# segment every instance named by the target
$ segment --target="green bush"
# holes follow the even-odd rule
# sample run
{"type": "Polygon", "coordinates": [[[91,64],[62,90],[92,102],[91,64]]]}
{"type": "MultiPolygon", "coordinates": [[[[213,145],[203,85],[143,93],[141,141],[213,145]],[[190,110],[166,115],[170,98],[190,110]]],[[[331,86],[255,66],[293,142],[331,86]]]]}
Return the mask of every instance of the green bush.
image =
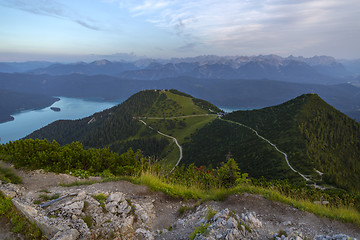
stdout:
{"type": "Polygon", "coordinates": [[[62,173],[69,172],[73,172],[74,175],[82,178],[86,178],[90,175],[100,173],[106,170],[115,175],[136,175],[140,173],[141,167],[141,163],[144,158],[140,151],[135,152],[131,149],[124,153],[119,155],[111,151],[107,148],[95,149],[84,149],[82,144],[78,142],[74,142],[70,144],[61,147],[55,140],[51,142],[46,140],[32,139],[28,139],[24,140],[19,140],[12,142],[0,146],[0,153],[7,156],[6,161],[13,163],[16,168],[23,167],[30,170],[46,168],[44,170],[62,173]]]}

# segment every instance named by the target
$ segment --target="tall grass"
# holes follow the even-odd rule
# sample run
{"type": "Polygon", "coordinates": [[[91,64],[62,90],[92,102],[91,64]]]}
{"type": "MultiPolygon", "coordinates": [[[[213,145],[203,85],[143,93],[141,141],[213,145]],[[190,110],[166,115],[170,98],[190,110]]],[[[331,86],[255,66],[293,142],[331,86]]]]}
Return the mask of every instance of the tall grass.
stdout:
{"type": "Polygon", "coordinates": [[[187,186],[180,184],[166,182],[166,178],[160,176],[149,171],[147,171],[138,177],[134,177],[131,181],[134,183],[148,186],[151,190],[164,192],[166,194],[175,198],[188,199],[197,199],[203,202],[211,200],[219,201],[226,199],[226,197],[232,194],[240,194],[245,192],[260,195],[271,201],[275,201],[290,205],[303,211],[306,211],[314,214],[320,217],[325,217],[343,222],[352,223],[360,227],[360,213],[356,209],[349,207],[335,207],[322,205],[314,203],[309,200],[305,200],[288,197],[273,189],[269,189],[249,184],[240,184],[231,188],[212,188],[208,190],[204,190],[195,185],[187,186]]]}
{"type": "Polygon", "coordinates": [[[5,183],[11,183],[18,184],[22,182],[22,181],[21,177],[17,176],[12,170],[13,169],[2,167],[4,166],[0,166],[0,180],[5,183]]]}
{"type": "Polygon", "coordinates": [[[37,239],[42,240],[47,238],[41,233],[41,232],[39,228],[34,224],[29,221],[19,212],[16,209],[12,203],[10,198],[3,196],[0,192],[0,217],[4,217],[8,219],[8,220],[11,224],[12,229],[11,230],[16,233],[20,233],[26,236],[26,239],[37,239]]]}

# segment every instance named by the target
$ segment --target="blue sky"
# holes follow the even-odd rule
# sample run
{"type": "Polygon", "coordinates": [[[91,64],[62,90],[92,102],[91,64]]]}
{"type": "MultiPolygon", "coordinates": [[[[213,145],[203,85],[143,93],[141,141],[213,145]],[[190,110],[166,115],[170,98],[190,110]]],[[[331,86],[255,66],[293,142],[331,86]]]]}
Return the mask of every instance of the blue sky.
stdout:
{"type": "Polygon", "coordinates": [[[182,57],[204,55],[244,55],[277,54],[283,56],[293,55],[298,56],[329,55],[338,58],[360,58],[360,0],[354,0],[199,0],[195,1],[183,0],[161,0],[157,1],[147,0],[0,0],[0,61],[50,60],[55,61],[76,61],[94,58],[128,56],[144,56],[156,58],[182,57]]]}

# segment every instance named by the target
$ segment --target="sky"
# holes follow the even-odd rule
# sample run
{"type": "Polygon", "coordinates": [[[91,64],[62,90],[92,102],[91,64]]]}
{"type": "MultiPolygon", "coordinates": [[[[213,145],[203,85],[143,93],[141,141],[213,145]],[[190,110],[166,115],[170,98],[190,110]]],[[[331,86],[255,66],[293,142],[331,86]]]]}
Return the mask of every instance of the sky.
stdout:
{"type": "Polygon", "coordinates": [[[36,60],[59,61],[78,61],[93,58],[113,58],[134,59],[140,57],[163,58],[200,56],[198,55],[241,56],[276,54],[284,57],[289,55],[310,57],[316,55],[327,55],[340,59],[351,59],[360,58],[360,0],[208,0],[49,0],[0,0],[0,61],[23,61],[36,60]]]}

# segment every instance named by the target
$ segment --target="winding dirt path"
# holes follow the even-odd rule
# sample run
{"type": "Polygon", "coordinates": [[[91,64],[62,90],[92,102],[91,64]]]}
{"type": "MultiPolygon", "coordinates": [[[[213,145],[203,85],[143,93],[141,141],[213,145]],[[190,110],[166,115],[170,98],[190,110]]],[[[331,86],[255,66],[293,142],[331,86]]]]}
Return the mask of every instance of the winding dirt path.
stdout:
{"type": "MultiPolygon", "coordinates": [[[[171,117],[148,117],[144,116],[134,117],[133,118],[138,120],[146,126],[153,130],[154,130],[152,127],[142,120],[140,119],[152,119],[156,120],[169,119],[188,118],[193,117],[212,116],[218,114],[196,114],[194,115],[187,115],[171,117]]],[[[169,138],[173,140],[179,149],[179,158],[177,162],[174,166],[170,172],[173,172],[175,168],[176,167],[178,166],[183,157],[183,153],[181,145],[179,144],[177,139],[176,138],[156,130],[158,134],[169,138]]]]}
{"type": "MultiPolygon", "coordinates": [[[[179,157],[179,158],[177,162],[171,171],[172,173],[175,168],[180,162],[183,156],[183,153],[181,145],[179,144],[176,138],[169,135],[163,133],[157,130],[156,130],[158,134],[159,134],[163,136],[167,137],[173,140],[179,149],[180,156],[179,157]]],[[[146,126],[153,130],[155,130],[152,127],[142,120],[140,118],[139,121],[143,123],[146,126]]]]}
{"type": "MultiPolygon", "coordinates": [[[[287,155],[287,154],[277,148],[276,145],[271,142],[270,141],[259,134],[258,133],[257,131],[250,127],[241,123],[236,122],[229,120],[222,119],[220,118],[222,120],[230,123],[239,125],[243,127],[247,128],[252,131],[260,138],[268,143],[273,147],[275,148],[275,150],[282,154],[283,154],[287,164],[292,171],[298,174],[304,179],[308,182],[311,181],[310,179],[303,174],[293,168],[289,162],[287,155]]],[[[316,186],[320,188],[322,187],[318,186],[316,186]]]]}

